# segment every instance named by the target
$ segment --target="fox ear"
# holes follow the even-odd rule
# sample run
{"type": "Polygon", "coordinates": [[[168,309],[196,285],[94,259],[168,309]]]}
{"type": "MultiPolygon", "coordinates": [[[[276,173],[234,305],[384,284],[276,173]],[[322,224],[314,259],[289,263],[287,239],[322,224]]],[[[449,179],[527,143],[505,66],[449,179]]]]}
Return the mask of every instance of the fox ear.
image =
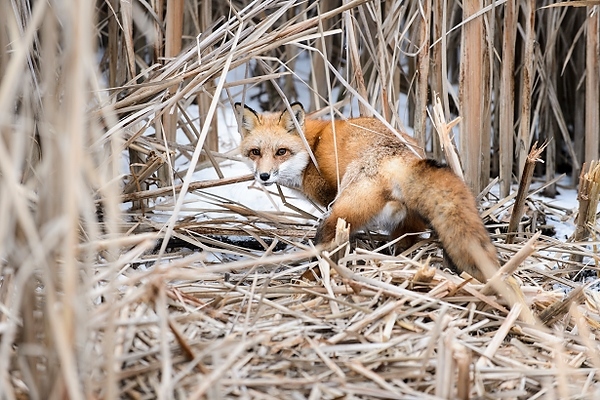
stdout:
{"type": "Polygon", "coordinates": [[[301,103],[297,102],[291,104],[290,107],[293,114],[293,117],[288,110],[283,111],[280,117],[279,122],[288,132],[296,131],[296,126],[294,122],[294,118],[296,119],[300,128],[304,131],[305,113],[304,109],[301,103]]]}
{"type": "Polygon", "coordinates": [[[236,103],[234,105],[240,133],[244,136],[247,136],[256,126],[260,124],[259,116],[253,109],[247,106],[240,103],[236,103]]]}

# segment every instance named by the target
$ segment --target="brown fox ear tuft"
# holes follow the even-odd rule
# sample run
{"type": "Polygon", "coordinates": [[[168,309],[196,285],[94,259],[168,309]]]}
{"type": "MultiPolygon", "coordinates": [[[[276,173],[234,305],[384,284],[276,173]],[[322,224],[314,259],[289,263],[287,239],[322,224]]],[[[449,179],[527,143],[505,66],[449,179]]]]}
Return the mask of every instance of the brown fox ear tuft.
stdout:
{"type": "Polygon", "coordinates": [[[240,103],[235,103],[234,106],[236,112],[236,116],[240,133],[244,136],[249,135],[256,126],[260,124],[260,120],[258,114],[251,108],[247,106],[240,103]]]}
{"type": "Polygon", "coordinates": [[[304,130],[305,114],[304,108],[300,102],[296,102],[291,104],[290,105],[292,113],[291,115],[288,109],[282,112],[279,121],[280,125],[284,126],[287,131],[290,132],[296,131],[296,126],[294,122],[294,118],[296,119],[301,130],[304,130]]]}

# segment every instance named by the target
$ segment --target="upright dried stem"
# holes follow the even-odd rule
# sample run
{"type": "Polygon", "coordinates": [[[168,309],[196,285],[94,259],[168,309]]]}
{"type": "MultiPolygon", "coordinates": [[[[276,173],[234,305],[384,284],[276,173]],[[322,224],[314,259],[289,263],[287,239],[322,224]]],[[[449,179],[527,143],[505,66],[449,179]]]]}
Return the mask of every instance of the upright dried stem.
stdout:
{"type": "MultiPolygon", "coordinates": [[[[600,163],[597,161],[592,161],[589,164],[584,162],[580,177],[578,195],[579,207],[576,222],[576,228],[573,237],[574,242],[580,242],[586,240],[590,235],[596,223],[596,212],[600,198],[600,163]]],[[[571,254],[570,260],[576,262],[581,262],[583,258],[583,254],[571,254]]]]}
{"type": "Polygon", "coordinates": [[[419,48],[416,59],[417,76],[414,126],[414,131],[415,137],[421,146],[425,145],[427,108],[429,91],[429,66],[430,62],[429,51],[430,23],[431,15],[431,0],[425,0],[421,3],[422,7],[422,11],[419,17],[419,48]]]}
{"type": "Polygon", "coordinates": [[[515,57],[514,50],[517,28],[517,14],[518,6],[515,0],[508,0],[505,5],[504,10],[504,26],[502,38],[502,53],[501,76],[499,104],[499,143],[500,159],[499,164],[500,186],[500,196],[505,197],[509,195],[512,181],[514,126],[514,98],[515,94],[514,83],[514,69],[515,57]]]}
{"type": "Polygon", "coordinates": [[[588,15],[587,19],[586,52],[586,80],[585,91],[586,95],[585,116],[585,161],[589,163],[593,160],[599,160],[600,142],[600,36],[600,31],[599,27],[600,23],[600,5],[587,6],[588,15]]]}
{"type": "MultiPolygon", "coordinates": [[[[528,157],[528,151],[530,144],[530,130],[532,95],[533,83],[535,71],[534,55],[535,33],[535,14],[536,10],[535,3],[528,0],[524,0],[522,3],[526,20],[524,40],[525,44],[520,96],[521,102],[519,133],[517,142],[518,160],[518,169],[519,173],[523,173],[528,157]]],[[[521,176],[519,176],[520,181],[522,182],[521,176]]]]}
{"type": "Polygon", "coordinates": [[[513,243],[515,237],[518,231],[518,227],[524,212],[525,204],[527,197],[536,162],[540,161],[539,157],[546,147],[546,145],[542,145],[539,149],[536,144],[534,144],[527,158],[522,172],[517,195],[513,208],[508,228],[506,243],[513,243]]]}
{"type": "MultiPolygon", "coordinates": [[[[482,152],[484,137],[489,136],[489,130],[486,135],[484,131],[490,128],[484,122],[490,120],[485,118],[484,113],[488,108],[484,105],[486,97],[484,93],[488,88],[488,82],[485,77],[486,73],[485,67],[486,49],[484,38],[484,30],[483,17],[480,15],[464,25],[461,43],[461,56],[459,89],[461,122],[460,149],[465,175],[465,181],[474,193],[478,193],[483,189],[482,180],[482,171],[489,171],[489,165],[483,166],[484,158],[482,152]]],[[[464,19],[468,18],[480,12],[482,5],[480,0],[465,0],[463,4],[464,19]]],[[[488,143],[485,143],[486,153],[488,153],[488,143]]]]}

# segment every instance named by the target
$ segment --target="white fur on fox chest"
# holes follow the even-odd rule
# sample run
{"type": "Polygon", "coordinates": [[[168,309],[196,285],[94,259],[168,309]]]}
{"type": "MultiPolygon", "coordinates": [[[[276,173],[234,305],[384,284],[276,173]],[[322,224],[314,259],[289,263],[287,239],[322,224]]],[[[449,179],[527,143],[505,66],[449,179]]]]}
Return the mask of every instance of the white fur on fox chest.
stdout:
{"type": "Polygon", "coordinates": [[[294,155],[280,165],[277,174],[277,183],[283,186],[299,190],[302,190],[302,184],[303,174],[309,162],[309,155],[303,151],[294,155]]]}

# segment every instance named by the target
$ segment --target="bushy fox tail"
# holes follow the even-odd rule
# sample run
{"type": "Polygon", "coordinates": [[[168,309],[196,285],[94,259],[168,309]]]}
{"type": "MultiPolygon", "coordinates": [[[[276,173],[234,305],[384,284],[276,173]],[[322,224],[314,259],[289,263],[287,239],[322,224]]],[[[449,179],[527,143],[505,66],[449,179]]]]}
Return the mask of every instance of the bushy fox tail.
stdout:
{"type": "Polygon", "coordinates": [[[417,160],[410,168],[402,169],[400,186],[403,198],[408,208],[416,212],[431,225],[438,235],[444,249],[454,265],[460,270],[466,272],[483,283],[494,274],[499,267],[496,250],[480,217],[472,194],[464,182],[447,167],[441,166],[436,162],[431,160],[417,160]]]}

